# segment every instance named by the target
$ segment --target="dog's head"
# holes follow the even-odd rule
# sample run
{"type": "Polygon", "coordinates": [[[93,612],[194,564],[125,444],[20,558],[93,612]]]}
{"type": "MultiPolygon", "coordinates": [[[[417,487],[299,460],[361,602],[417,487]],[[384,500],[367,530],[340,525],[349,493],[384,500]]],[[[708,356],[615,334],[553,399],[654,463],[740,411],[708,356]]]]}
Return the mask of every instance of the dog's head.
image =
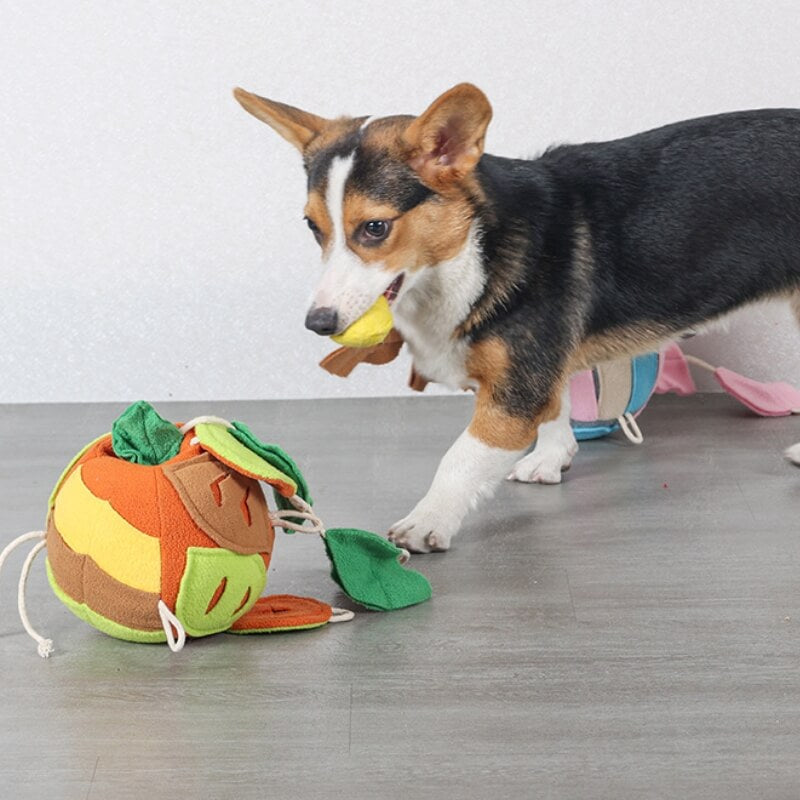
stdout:
{"type": "Polygon", "coordinates": [[[362,315],[382,293],[391,301],[409,289],[422,271],[456,255],[466,242],[479,190],[473,172],[483,152],[484,137],[492,114],[488,98],[475,86],[461,83],[436,99],[421,116],[364,117],[328,119],[237,89],[233,92],[237,100],[251,114],[271,127],[301,151],[307,176],[308,196],[304,218],[321,248],[324,270],[306,319],[306,327],[322,335],[340,333],[362,315]]]}

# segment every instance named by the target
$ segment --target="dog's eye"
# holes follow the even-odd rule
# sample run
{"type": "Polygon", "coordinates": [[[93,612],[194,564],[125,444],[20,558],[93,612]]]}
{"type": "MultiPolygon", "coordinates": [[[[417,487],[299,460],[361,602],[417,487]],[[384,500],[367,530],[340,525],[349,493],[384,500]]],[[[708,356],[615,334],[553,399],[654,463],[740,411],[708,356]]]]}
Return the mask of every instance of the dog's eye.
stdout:
{"type": "Polygon", "coordinates": [[[305,220],[309,228],[318,242],[320,241],[322,236],[321,232],[319,228],[314,221],[307,217],[304,217],[305,220]]]}
{"type": "Polygon", "coordinates": [[[369,220],[362,225],[360,233],[360,238],[363,244],[367,245],[379,243],[387,238],[391,230],[391,221],[387,220],[369,220]]]}

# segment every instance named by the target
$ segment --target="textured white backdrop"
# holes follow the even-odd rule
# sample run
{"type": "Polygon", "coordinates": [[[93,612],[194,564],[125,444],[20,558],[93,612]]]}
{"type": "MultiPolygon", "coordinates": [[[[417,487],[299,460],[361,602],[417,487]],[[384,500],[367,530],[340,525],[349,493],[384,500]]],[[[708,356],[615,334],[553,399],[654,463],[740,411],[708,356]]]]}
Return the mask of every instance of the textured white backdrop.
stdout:
{"type": "MultiPolygon", "coordinates": [[[[487,149],[502,155],[533,155],[551,142],[613,138],[686,117],[748,107],[800,106],[800,6],[793,0],[782,2],[577,2],[573,0],[454,2],[159,2],[1,0],[0,16],[0,401],[56,401],[260,398],[398,394],[404,392],[407,363],[360,369],[346,382],[329,376],[314,366],[330,345],[302,329],[306,302],[319,265],[314,245],[301,220],[304,187],[299,158],[291,147],[239,109],[229,93],[234,84],[324,114],[418,112],[450,84],[469,79],[484,88],[496,108],[487,149]]],[[[713,334],[691,348],[705,357],[759,376],[800,381],[800,340],[784,307],[751,311],[735,321],[729,334],[713,334]]]]}

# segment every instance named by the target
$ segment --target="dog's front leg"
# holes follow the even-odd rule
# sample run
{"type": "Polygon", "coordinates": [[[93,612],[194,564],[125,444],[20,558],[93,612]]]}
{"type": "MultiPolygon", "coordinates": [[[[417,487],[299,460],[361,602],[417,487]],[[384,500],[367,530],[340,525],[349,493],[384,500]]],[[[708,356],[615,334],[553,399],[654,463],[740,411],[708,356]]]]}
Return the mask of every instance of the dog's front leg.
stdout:
{"type": "Polygon", "coordinates": [[[543,413],[520,416],[510,414],[486,392],[479,392],[475,415],[468,429],[463,432],[445,455],[440,463],[429,491],[408,516],[393,525],[389,532],[389,538],[399,545],[417,552],[448,549],[452,538],[458,531],[465,516],[484,497],[491,493],[535,439],[539,423],[558,415],[558,395],[543,413]]]}
{"type": "Polygon", "coordinates": [[[470,509],[475,507],[482,496],[489,495],[530,443],[521,444],[518,450],[510,450],[490,446],[472,433],[469,428],[460,435],[441,460],[430,488],[425,496],[407,516],[393,525],[388,535],[396,544],[417,552],[448,549],[452,538],[458,531],[464,518],[470,509]]]}

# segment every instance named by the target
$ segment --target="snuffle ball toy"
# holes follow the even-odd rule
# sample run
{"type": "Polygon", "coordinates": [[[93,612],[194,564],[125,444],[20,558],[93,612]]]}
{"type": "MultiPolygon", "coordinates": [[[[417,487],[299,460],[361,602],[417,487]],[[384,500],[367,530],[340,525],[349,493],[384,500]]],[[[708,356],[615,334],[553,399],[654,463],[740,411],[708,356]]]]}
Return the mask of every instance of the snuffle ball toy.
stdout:
{"type": "Polygon", "coordinates": [[[45,530],[22,535],[0,553],[0,567],[14,548],[27,541],[36,541],[23,564],[18,593],[20,619],[44,658],[52,653],[52,641],[35,632],[25,608],[25,582],[36,555],[45,549],[47,577],[55,594],[70,611],[97,629],[116,638],[143,643],[167,642],[172,651],[181,651],[187,638],[221,633],[250,634],[313,628],[352,618],[353,612],[307,597],[284,595],[262,596],[276,539],[275,528],[320,535],[331,562],[331,576],[352,600],[372,610],[392,610],[428,600],[431,586],[422,574],[404,567],[409,553],[373,533],[356,529],[325,529],[313,509],[308,485],[293,460],[278,446],[261,442],[245,424],[203,416],[179,426],[164,419],[147,403],[140,402],[129,407],[114,423],[111,431],[85,446],[65,469],[50,497],[45,530]],[[271,487],[276,508],[270,509],[261,484],[271,487]]]}

